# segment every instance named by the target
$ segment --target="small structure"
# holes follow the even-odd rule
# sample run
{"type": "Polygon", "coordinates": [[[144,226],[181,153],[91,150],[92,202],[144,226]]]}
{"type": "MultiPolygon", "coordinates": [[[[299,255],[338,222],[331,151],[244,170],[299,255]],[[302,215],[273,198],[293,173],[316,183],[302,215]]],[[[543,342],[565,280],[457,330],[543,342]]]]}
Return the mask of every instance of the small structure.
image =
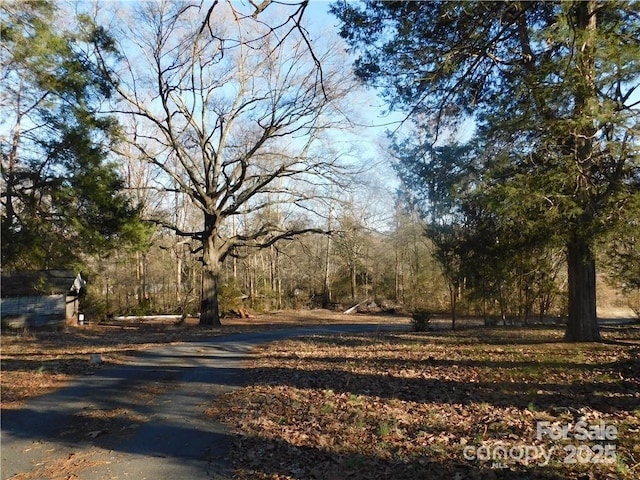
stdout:
{"type": "Polygon", "coordinates": [[[45,271],[30,271],[2,273],[0,288],[1,293],[0,308],[0,314],[2,325],[18,328],[51,325],[59,325],[69,322],[77,323],[79,316],[79,294],[87,282],[80,276],[71,271],[59,270],[47,270],[45,271]]]}

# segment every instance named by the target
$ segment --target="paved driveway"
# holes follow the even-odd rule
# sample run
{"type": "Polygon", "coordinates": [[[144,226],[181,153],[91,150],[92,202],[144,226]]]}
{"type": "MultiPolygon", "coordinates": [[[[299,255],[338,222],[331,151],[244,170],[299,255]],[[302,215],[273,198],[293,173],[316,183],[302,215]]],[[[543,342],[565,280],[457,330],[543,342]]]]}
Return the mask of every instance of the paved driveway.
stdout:
{"type": "Polygon", "coordinates": [[[3,412],[1,423],[1,479],[152,480],[231,479],[232,468],[225,459],[233,437],[223,426],[205,417],[205,410],[217,396],[240,387],[243,381],[242,367],[257,344],[300,335],[367,332],[404,328],[400,325],[358,324],[309,327],[216,337],[206,341],[155,348],[142,353],[132,362],[126,365],[104,368],[94,375],[82,377],[64,389],[29,401],[22,409],[3,412]]]}

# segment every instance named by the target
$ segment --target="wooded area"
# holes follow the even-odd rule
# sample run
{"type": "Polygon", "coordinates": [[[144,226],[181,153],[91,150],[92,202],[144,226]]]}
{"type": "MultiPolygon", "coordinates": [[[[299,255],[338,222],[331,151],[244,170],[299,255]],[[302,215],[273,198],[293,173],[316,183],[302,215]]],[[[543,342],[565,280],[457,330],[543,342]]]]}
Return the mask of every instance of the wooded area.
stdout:
{"type": "Polygon", "coordinates": [[[596,264],[599,284],[625,295],[608,301],[640,310],[640,163],[638,159],[640,48],[639,5],[626,2],[442,2],[337,2],[330,8],[339,20],[343,44],[334,31],[309,27],[308,1],[257,4],[230,2],[196,3],[170,1],[69,6],[54,2],[7,2],[2,5],[2,257],[3,271],[75,268],[90,280],[83,308],[95,321],[112,314],[199,314],[201,324],[218,325],[223,314],[291,308],[345,308],[366,300],[364,307],[450,313],[454,327],[457,315],[481,315],[488,324],[568,318],[568,341],[599,341],[596,313],[596,264]],[[356,140],[363,125],[356,99],[364,95],[363,84],[374,87],[389,108],[404,117],[375,149],[356,140]],[[394,168],[401,185],[381,180],[382,163],[394,168]]]}

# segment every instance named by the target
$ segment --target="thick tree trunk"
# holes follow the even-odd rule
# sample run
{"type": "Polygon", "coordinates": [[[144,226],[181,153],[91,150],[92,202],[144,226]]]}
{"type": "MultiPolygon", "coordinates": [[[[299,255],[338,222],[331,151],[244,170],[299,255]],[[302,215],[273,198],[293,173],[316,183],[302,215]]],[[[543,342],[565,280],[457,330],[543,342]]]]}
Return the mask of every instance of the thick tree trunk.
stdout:
{"type": "Polygon", "coordinates": [[[601,340],[596,312],[595,258],[587,240],[576,236],[570,240],[567,250],[569,299],[568,322],[565,334],[565,341],[574,342],[593,342],[601,340]]]}
{"type": "Polygon", "coordinates": [[[219,248],[215,244],[216,234],[215,225],[215,217],[205,215],[205,231],[209,233],[203,240],[203,255],[202,259],[203,265],[202,272],[201,295],[200,320],[199,324],[202,326],[221,326],[219,310],[218,298],[221,264],[221,256],[219,248]]]}
{"type": "Polygon", "coordinates": [[[221,326],[219,311],[218,295],[220,268],[217,261],[214,265],[204,263],[202,274],[201,300],[200,317],[199,325],[214,326],[221,326]]]}
{"type": "MultiPolygon", "coordinates": [[[[601,340],[596,313],[595,259],[587,236],[583,233],[576,233],[570,238],[567,250],[568,266],[569,318],[564,340],[574,342],[592,342],[601,340]]],[[[576,28],[584,33],[581,45],[577,52],[576,66],[580,68],[580,80],[576,83],[574,112],[577,119],[589,118],[594,114],[592,105],[597,102],[598,96],[594,88],[595,69],[595,36],[593,32],[597,29],[596,1],[577,2],[576,11],[576,28]]],[[[586,215],[575,224],[578,231],[589,231],[594,219],[589,215],[595,205],[589,195],[590,189],[589,173],[595,157],[593,142],[596,132],[593,127],[587,126],[574,133],[571,152],[575,152],[576,160],[580,174],[577,180],[577,197],[586,215]]]]}

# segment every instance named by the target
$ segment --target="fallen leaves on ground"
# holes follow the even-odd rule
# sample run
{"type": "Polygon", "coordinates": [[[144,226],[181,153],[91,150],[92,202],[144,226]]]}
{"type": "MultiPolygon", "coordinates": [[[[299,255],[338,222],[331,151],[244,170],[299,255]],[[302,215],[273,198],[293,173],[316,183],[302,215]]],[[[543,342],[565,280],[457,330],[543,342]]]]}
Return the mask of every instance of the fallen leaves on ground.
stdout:
{"type": "Polygon", "coordinates": [[[97,460],[93,458],[96,452],[91,451],[89,452],[74,452],[67,455],[49,458],[35,466],[33,470],[29,472],[17,474],[8,478],[8,480],[38,480],[42,479],[57,480],[73,480],[82,478],[82,472],[89,469],[107,463],[103,460],[97,460]]]}
{"type": "Polygon", "coordinates": [[[274,343],[260,349],[249,369],[248,386],[223,397],[208,412],[211,418],[229,424],[238,435],[231,454],[240,479],[415,479],[426,478],[483,479],[636,479],[640,469],[640,327],[606,328],[604,334],[609,342],[594,344],[562,344],[562,331],[554,328],[474,328],[456,332],[392,333],[373,335],[319,336],[274,343]],[[576,440],[576,426],[615,426],[617,433],[614,440],[576,440]],[[541,425],[570,428],[568,439],[553,439],[547,431],[538,432],[538,422],[549,422],[541,425]]]}
{"type": "Polygon", "coordinates": [[[197,318],[189,318],[181,322],[161,318],[120,320],[69,327],[60,330],[44,329],[3,330],[2,335],[2,348],[0,352],[1,374],[2,409],[20,408],[26,399],[59,389],[77,376],[91,374],[105,366],[127,362],[129,357],[139,351],[160,345],[200,340],[214,336],[243,332],[319,324],[331,324],[386,321],[407,323],[407,319],[403,317],[383,317],[372,315],[345,315],[323,310],[301,312],[288,311],[260,315],[247,319],[231,318],[223,319],[223,327],[200,327],[197,318]]]}

